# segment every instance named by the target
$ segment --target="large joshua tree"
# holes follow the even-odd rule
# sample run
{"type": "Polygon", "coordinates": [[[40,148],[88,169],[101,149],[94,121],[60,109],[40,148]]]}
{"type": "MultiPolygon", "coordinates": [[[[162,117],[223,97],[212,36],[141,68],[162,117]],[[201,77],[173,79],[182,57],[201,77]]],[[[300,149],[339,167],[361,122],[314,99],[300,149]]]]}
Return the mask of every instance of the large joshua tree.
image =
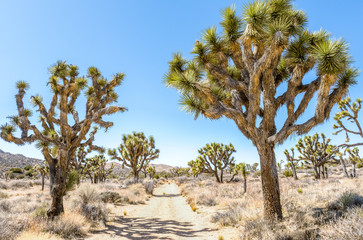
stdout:
{"type": "Polygon", "coordinates": [[[218,119],[224,116],[234,121],[241,132],[256,145],[260,158],[265,217],[270,220],[282,218],[279,187],[274,149],[275,145],[281,143],[293,133],[302,134],[309,132],[312,128],[329,117],[332,108],[347,92],[349,86],[355,82],[354,78],[357,70],[352,68],[347,45],[343,40],[332,40],[326,31],[310,32],[305,27],[307,20],[306,15],[293,7],[290,0],[266,0],[247,3],[240,18],[234,7],[223,9],[222,32],[218,33],[216,27],[211,27],[204,31],[201,41],[196,41],[192,53],[195,57],[191,60],[186,60],[179,54],[175,54],[173,59],[169,63],[169,70],[165,77],[165,85],[178,89],[181,94],[181,103],[186,111],[195,114],[196,119],[200,114],[210,119],[218,119]],[[296,122],[304,112],[316,92],[317,96],[315,111],[305,122],[296,122]],[[278,110],[285,105],[287,112],[285,120],[281,117],[277,118],[282,124],[278,126],[275,121],[278,110]],[[309,81],[303,77],[312,69],[316,70],[316,78],[309,81]],[[295,100],[298,95],[303,97],[295,100]]]}
{"type": "Polygon", "coordinates": [[[24,107],[23,99],[29,84],[21,81],[17,83],[18,92],[16,96],[18,115],[10,117],[12,124],[6,124],[1,127],[1,137],[5,140],[20,145],[27,143],[37,142],[37,145],[41,150],[49,166],[50,180],[50,192],[52,199],[51,206],[47,213],[48,217],[52,219],[64,211],[63,204],[63,198],[66,188],[66,179],[68,170],[72,160],[75,156],[76,150],[80,147],[88,147],[93,150],[100,150],[100,147],[93,145],[94,138],[97,131],[97,126],[108,129],[113,123],[102,120],[103,116],[125,111],[125,107],[115,106],[110,106],[110,104],[115,102],[117,98],[114,88],[120,85],[125,75],[121,73],[115,75],[112,80],[108,81],[103,77],[98,69],[94,67],[89,67],[87,77],[83,77],[79,76],[78,67],[59,61],[49,69],[51,75],[48,83],[51,89],[53,96],[50,102],[50,106],[47,110],[42,99],[39,95],[31,97],[31,101],[39,114],[40,124],[33,124],[29,118],[32,112],[24,107]],[[76,109],[76,102],[79,96],[84,89],[87,97],[84,118],[82,121],[76,109]],[[19,138],[14,135],[17,128],[22,132],[19,138]],[[90,82],[90,86],[86,85],[90,82]]]}
{"type": "Polygon", "coordinates": [[[122,139],[123,143],[117,149],[120,154],[119,157],[115,149],[109,149],[108,153],[112,159],[122,162],[122,167],[126,166],[130,168],[135,179],[138,180],[140,171],[142,170],[144,165],[149,165],[150,161],[151,161],[159,157],[159,149],[155,149],[155,140],[151,135],[148,139],[143,132],[138,133],[134,131],[132,134],[126,135],[124,134],[122,139]]]}

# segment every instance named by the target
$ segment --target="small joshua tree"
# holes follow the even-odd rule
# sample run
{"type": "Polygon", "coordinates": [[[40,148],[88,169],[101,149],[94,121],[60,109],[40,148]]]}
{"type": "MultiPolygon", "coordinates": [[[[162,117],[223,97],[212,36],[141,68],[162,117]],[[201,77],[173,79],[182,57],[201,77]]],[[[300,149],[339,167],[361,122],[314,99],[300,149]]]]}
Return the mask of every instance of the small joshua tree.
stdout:
{"type": "Polygon", "coordinates": [[[263,1],[252,1],[246,4],[240,17],[234,7],[223,9],[222,31],[218,32],[216,27],[211,27],[203,32],[202,39],[194,44],[193,57],[190,61],[177,54],[169,63],[169,70],[165,77],[165,84],[176,89],[181,93],[181,103],[186,111],[194,114],[196,118],[201,115],[210,119],[228,118],[234,121],[241,133],[251,140],[256,147],[260,158],[261,176],[265,218],[271,221],[282,219],[282,210],[280,200],[280,193],[274,147],[286,140],[291,134],[296,133],[300,135],[308,133],[312,128],[328,119],[332,108],[347,92],[350,85],[354,84],[358,70],[351,67],[351,60],[346,43],[340,39],[334,41],[326,31],[312,32],[306,28],[307,18],[304,12],[294,8],[291,0],[267,0],[263,1]],[[317,92],[316,108],[305,121],[299,121],[313,98],[317,92]],[[282,127],[278,128],[276,121],[279,110],[285,106],[287,111],[282,127]],[[316,70],[316,79],[308,79],[304,77],[312,70],[316,70]],[[280,88],[285,83],[286,88],[280,88]]]}
{"type": "Polygon", "coordinates": [[[88,175],[92,183],[104,182],[105,181],[107,176],[109,176],[112,172],[114,167],[113,163],[109,169],[106,168],[107,160],[104,156],[105,155],[97,155],[95,156],[91,158],[87,158],[85,161],[85,166],[83,172],[86,175],[88,175]]]}
{"type": "Polygon", "coordinates": [[[154,166],[148,166],[148,168],[146,170],[151,180],[152,179],[153,179],[156,173],[156,170],[154,166]]]}
{"type": "Polygon", "coordinates": [[[214,174],[218,183],[223,183],[223,179],[224,171],[228,168],[235,168],[235,160],[232,156],[233,153],[236,152],[232,144],[226,145],[218,143],[211,143],[202,148],[198,151],[199,155],[196,160],[191,161],[187,164],[197,172],[202,173],[207,173],[214,174]]]}
{"type": "Polygon", "coordinates": [[[242,176],[244,181],[244,193],[248,192],[247,191],[247,177],[250,173],[247,167],[247,164],[243,163],[238,163],[240,164],[237,164],[234,170],[239,173],[241,173],[242,176]]]}
{"type": "Polygon", "coordinates": [[[35,165],[34,168],[36,170],[40,173],[41,177],[42,185],[42,189],[40,190],[44,191],[45,176],[48,174],[49,174],[49,167],[47,166],[43,166],[35,165]]]}
{"type": "Polygon", "coordinates": [[[142,170],[143,166],[149,164],[153,160],[159,157],[159,149],[155,149],[155,141],[153,137],[146,138],[143,132],[138,133],[134,132],[132,134],[126,135],[124,134],[122,139],[123,143],[117,149],[120,155],[117,154],[116,149],[109,149],[109,154],[113,160],[117,160],[122,162],[122,167],[126,166],[130,168],[135,179],[138,180],[139,176],[139,172],[142,170]]]}
{"type": "Polygon", "coordinates": [[[322,132],[320,135],[317,133],[312,136],[306,135],[304,139],[299,139],[298,143],[296,147],[300,154],[299,159],[305,161],[305,166],[314,169],[314,175],[316,179],[320,179],[321,177],[326,178],[327,176],[327,170],[325,165],[329,163],[335,163],[338,161],[334,158],[336,154],[336,146],[329,144],[331,140],[330,138],[326,138],[322,132]],[[321,136],[321,141],[319,140],[321,136]]]}
{"type": "MultiPolygon", "coordinates": [[[[362,100],[358,98],[355,102],[351,103],[351,99],[349,97],[339,102],[338,106],[339,106],[340,111],[335,115],[334,120],[336,120],[336,124],[333,125],[333,128],[336,129],[335,135],[341,132],[345,132],[346,136],[346,143],[338,146],[343,148],[359,146],[363,145],[363,142],[355,143],[353,144],[349,143],[350,139],[349,136],[350,134],[354,135],[359,136],[363,139],[363,131],[361,126],[358,120],[358,116],[361,106],[362,100]],[[348,124],[348,126],[346,122],[354,123],[352,124],[355,125],[355,128],[348,124]]],[[[358,73],[355,74],[358,75],[358,73]]]]}
{"type": "Polygon", "coordinates": [[[348,159],[352,166],[352,170],[351,177],[354,178],[356,177],[356,166],[357,164],[362,162],[362,160],[359,155],[359,149],[356,147],[352,149],[349,148],[345,150],[348,154],[348,159]]]}
{"type": "Polygon", "coordinates": [[[117,95],[114,91],[115,87],[119,86],[124,78],[124,74],[118,73],[109,81],[102,76],[100,71],[94,67],[89,67],[87,77],[83,77],[79,76],[78,67],[61,61],[59,61],[49,69],[51,75],[48,84],[53,95],[48,109],[44,106],[42,97],[37,95],[30,98],[39,115],[40,126],[36,125],[30,121],[31,111],[24,106],[23,99],[28,88],[28,84],[22,81],[17,83],[18,92],[16,95],[16,101],[18,112],[16,116],[10,117],[12,124],[6,124],[1,127],[1,136],[5,141],[12,142],[18,145],[36,142],[49,166],[50,180],[50,191],[52,199],[51,206],[47,213],[48,217],[52,219],[64,212],[63,199],[66,189],[66,180],[70,164],[75,155],[76,151],[79,147],[88,147],[93,150],[100,148],[92,144],[98,128],[94,125],[108,129],[114,123],[103,121],[103,116],[125,111],[124,107],[109,105],[117,100],[117,95]],[[75,104],[84,88],[87,99],[85,109],[84,120],[80,119],[75,104]],[[14,135],[17,128],[22,132],[19,138],[14,135]]]}
{"type": "Polygon", "coordinates": [[[297,174],[296,171],[296,167],[299,163],[300,159],[296,159],[295,157],[294,148],[291,148],[291,156],[290,153],[287,149],[284,152],[285,155],[288,162],[288,167],[290,167],[294,178],[294,180],[298,180],[297,174]]]}

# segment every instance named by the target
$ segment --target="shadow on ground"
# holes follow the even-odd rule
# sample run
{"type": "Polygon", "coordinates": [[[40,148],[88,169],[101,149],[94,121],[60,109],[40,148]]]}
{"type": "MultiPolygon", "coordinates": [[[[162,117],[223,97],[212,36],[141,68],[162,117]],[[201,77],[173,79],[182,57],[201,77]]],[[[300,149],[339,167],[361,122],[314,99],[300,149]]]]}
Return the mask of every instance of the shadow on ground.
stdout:
{"type": "Polygon", "coordinates": [[[122,238],[133,240],[148,239],[155,240],[159,239],[170,240],[177,238],[185,238],[187,239],[195,237],[201,237],[208,233],[216,230],[205,228],[197,231],[193,229],[193,225],[189,222],[180,222],[172,220],[162,220],[158,218],[147,219],[143,218],[127,218],[117,217],[113,222],[106,226],[106,229],[93,231],[94,234],[109,234],[111,238],[124,237],[122,238]]]}

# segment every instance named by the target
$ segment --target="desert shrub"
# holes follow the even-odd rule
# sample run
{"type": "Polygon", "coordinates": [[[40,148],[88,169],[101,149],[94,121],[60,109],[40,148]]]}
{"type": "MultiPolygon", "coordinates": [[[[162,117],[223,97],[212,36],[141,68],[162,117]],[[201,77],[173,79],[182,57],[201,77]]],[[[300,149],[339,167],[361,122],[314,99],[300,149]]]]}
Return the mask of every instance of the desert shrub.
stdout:
{"type": "Polygon", "coordinates": [[[118,192],[110,191],[105,191],[107,192],[102,192],[100,195],[101,200],[105,203],[117,203],[121,202],[122,197],[121,196],[118,192]]]}
{"type": "Polygon", "coordinates": [[[17,189],[18,188],[28,188],[33,186],[33,183],[31,181],[23,180],[24,181],[19,180],[17,181],[10,182],[12,183],[10,185],[13,190],[17,189]]]}
{"type": "Polygon", "coordinates": [[[96,187],[92,185],[88,184],[83,184],[76,190],[75,194],[76,198],[73,203],[73,207],[94,225],[100,222],[105,222],[108,214],[108,211],[102,201],[101,196],[96,187]]]}
{"type": "Polygon", "coordinates": [[[47,221],[43,231],[45,231],[58,235],[64,238],[69,239],[80,238],[85,237],[88,231],[88,226],[85,217],[75,213],[66,213],[52,221],[47,221]]]}
{"type": "Polygon", "coordinates": [[[143,185],[141,184],[133,184],[126,190],[125,195],[125,201],[126,201],[131,204],[144,204],[147,199],[148,198],[143,185]]]}
{"type": "Polygon", "coordinates": [[[38,219],[43,220],[47,218],[47,212],[48,208],[47,204],[43,203],[41,207],[37,208],[34,212],[34,215],[36,219],[38,219]]]}
{"type": "Polygon", "coordinates": [[[23,169],[28,171],[32,169],[31,165],[28,165],[24,167],[25,168],[23,169]]]}
{"type": "Polygon", "coordinates": [[[29,222],[28,220],[24,218],[20,218],[9,214],[10,215],[6,214],[0,212],[0,239],[8,240],[13,239],[17,236],[20,232],[29,227],[29,222]]]}
{"type": "Polygon", "coordinates": [[[100,198],[100,194],[95,186],[94,186],[90,184],[82,184],[76,191],[74,194],[76,197],[77,198],[75,202],[77,203],[86,204],[93,202],[97,202],[100,198]]]}
{"type": "Polygon", "coordinates": [[[32,169],[29,170],[25,172],[25,176],[30,177],[32,177],[37,176],[37,172],[32,169]]]}
{"type": "Polygon", "coordinates": [[[144,183],[144,186],[146,193],[152,195],[153,193],[154,188],[154,184],[153,181],[148,181],[144,183]]]}
{"type": "Polygon", "coordinates": [[[332,222],[321,229],[320,236],[321,234],[321,239],[326,240],[340,239],[341,240],[359,240],[363,239],[363,208],[353,208],[349,209],[345,216],[346,217],[339,218],[336,222],[332,222]]]}
{"type": "Polygon", "coordinates": [[[363,198],[362,196],[357,194],[357,193],[346,191],[348,192],[345,192],[334,202],[329,205],[329,208],[332,209],[347,209],[352,208],[358,206],[363,206],[363,198]]]}
{"type": "Polygon", "coordinates": [[[242,209],[244,206],[245,205],[236,202],[232,202],[234,203],[229,204],[227,210],[222,212],[218,212],[213,215],[212,216],[211,221],[214,223],[218,223],[223,226],[233,226],[239,223],[242,219],[242,209]]]}
{"type": "Polygon", "coordinates": [[[8,198],[9,197],[8,194],[4,193],[5,192],[0,192],[0,199],[8,198]]]}
{"type": "Polygon", "coordinates": [[[284,175],[282,176],[288,177],[292,177],[293,175],[292,171],[287,169],[282,173],[284,175]]]}
{"type": "Polygon", "coordinates": [[[0,201],[0,211],[5,212],[10,212],[11,208],[11,202],[9,200],[5,199],[1,200],[0,201]]]}
{"type": "Polygon", "coordinates": [[[178,177],[175,179],[177,184],[179,185],[185,183],[189,181],[189,178],[185,176],[180,176],[182,177],[178,177]]]}
{"type": "Polygon", "coordinates": [[[213,206],[217,205],[216,196],[211,194],[207,194],[201,193],[203,194],[198,195],[196,199],[197,204],[208,206],[213,206]]]}
{"type": "Polygon", "coordinates": [[[356,166],[358,169],[363,168],[363,162],[361,162],[356,165],[356,166]]]}
{"type": "Polygon", "coordinates": [[[79,179],[80,179],[79,173],[75,170],[70,171],[67,175],[66,187],[66,191],[70,191],[74,189],[76,185],[80,184],[79,183],[79,179]]]}
{"type": "Polygon", "coordinates": [[[90,219],[92,224],[100,222],[105,223],[107,219],[108,211],[103,203],[99,202],[100,203],[92,203],[81,205],[81,214],[87,218],[89,221],[90,219]]]}
{"type": "Polygon", "coordinates": [[[144,181],[140,179],[138,180],[134,178],[132,179],[130,179],[125,181],[125,185],[128,186],[136,184],[141,183],[144,181]]]}
{"type": "Polygon", "coordinates": [[[16,179],[24,179],[25,177],[25,175],[21,174],[19,175],[18,176],[17,174],[16,179]]]}
{"type": "Polygon", "coordinates": [[[17,173],[22,174],[23,172],[23,170],[19,168],[10,168],[9,171],[13,173],[17,173]]]}
{"type": "Polygon", "coordinates": [[[8,184],[6,182],[0,181],[0,189],[5,189],[5,190],[9,188],[8,184]]]}

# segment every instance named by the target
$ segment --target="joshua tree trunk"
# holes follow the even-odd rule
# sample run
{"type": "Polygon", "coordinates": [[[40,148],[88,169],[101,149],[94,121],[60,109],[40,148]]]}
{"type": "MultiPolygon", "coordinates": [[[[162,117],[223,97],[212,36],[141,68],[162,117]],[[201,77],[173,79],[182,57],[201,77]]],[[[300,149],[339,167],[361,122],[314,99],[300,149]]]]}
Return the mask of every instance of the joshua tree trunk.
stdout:
{"type": "Polygon", "coordinates": [[[45,174],[43,173],[41,174],[42,180],[42,191],[44,191],[44,186],[45,178],[45,174]]]}
{"type": "Polygon", "coordinates": [[[50,194],[52,198],[52,201],[51,206],[47,213],[48,218],[52,220],[57,216],[64,212],[63,201],[63,196],[65,195],[67,171],[61,167],[55,167],[55,161],[53,161],[53,163],[49,165],[50,175],[50,194]]]}
{"type": "Polygon", "coordinates": [[[313,168],[314,170],[314,176],[316,180],[320,179],[320,174],[319,167],[315,167],[313,168]]]}
{"type": "Polygon", "coordinates": [[[258,152],[260,157],[261,173],[262,187],[263,191],[264,205],[264,212],[266,219],[275,219],[282,220],[282,210],[280,200],[280,194],[278,178],[275,155],[274,150],[274,146],[270,144],[262,144],[257,145],[258,152]]]}
{"type": "Polygon", "coordinates": [[[343,170],[344,173],[347,178],[349,178],[349,175],[346,168],[345,162],[343,158],[343,157],[340,156],[340,162],[342,166],[343,170]]]}
{"type": "Polygon", "coordinates": [[[247,178],[244,178],[244,193],[246,193],[247,189],[247,178]]]}
{"type": "Polygon", "coordinates": [[[352,177],[355,178],[356,176],[356,164],[354,163],[352,163],[352,177]]]}
{"type": "Polygon", "coordinates": [[[220,181],[222,184],[223,182],[223,170],[221,170],[220,181]]]}
{"type": "Polygon", "coordinates": [[[292,162],[291,167],[292,171],[294,180],[298,180],[295,166],[292,162]]]}
{"type": "Polygon", "coordinates": [[[214,174],[218,183],[221,183],[221,181],[218,174],[218,170],[216,170],[215,169],[214,174]]]}

